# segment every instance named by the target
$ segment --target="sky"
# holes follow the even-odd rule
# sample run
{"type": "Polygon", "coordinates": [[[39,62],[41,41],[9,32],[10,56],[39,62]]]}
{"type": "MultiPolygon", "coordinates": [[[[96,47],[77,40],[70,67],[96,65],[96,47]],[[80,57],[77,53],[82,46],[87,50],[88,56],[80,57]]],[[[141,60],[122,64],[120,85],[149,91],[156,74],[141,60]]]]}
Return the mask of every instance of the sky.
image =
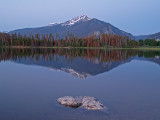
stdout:
{"type": "Polygon", "coordinates": [[[13,30],[23,28],[29,28],[45,26],[52,22],[64,22],[72,18],[79,16],[83,14],[87,15],[92,18],[96,18],[103,21],[107,22],[119,28],[120,29],[133,34],[134,35],[143,35],[155,33],[160,31],[160,0],[0,0],[0,30],[1,32],[13,30]]]}

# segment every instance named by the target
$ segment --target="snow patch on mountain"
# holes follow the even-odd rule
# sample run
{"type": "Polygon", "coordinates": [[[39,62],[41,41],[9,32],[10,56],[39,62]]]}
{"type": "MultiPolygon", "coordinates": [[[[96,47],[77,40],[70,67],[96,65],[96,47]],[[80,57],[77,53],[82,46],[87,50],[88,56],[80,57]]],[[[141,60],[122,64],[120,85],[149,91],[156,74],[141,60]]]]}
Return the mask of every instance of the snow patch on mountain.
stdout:
{"type": "Polygon", "coordinates": [[[70,20],[63,23],[62,22],[62,26],[71,26],[75,24],[76,23],[83,21],[88,21],[92,19],[90,18],[86,15],[82,15],[80,16],[79,16],[70,20]]]}
{"type": "Polygon", "coordinates": [[[76,17],[70,20],[63,23],[56,23],[52,22],[47,26],[52,26],[59,25],[59,24],[63,26],[71,26],[75,24],[76,23],[83,21],[88,21],[92,19],[90,18],[86,15],[82,15],[77,17],[76,17]]]}

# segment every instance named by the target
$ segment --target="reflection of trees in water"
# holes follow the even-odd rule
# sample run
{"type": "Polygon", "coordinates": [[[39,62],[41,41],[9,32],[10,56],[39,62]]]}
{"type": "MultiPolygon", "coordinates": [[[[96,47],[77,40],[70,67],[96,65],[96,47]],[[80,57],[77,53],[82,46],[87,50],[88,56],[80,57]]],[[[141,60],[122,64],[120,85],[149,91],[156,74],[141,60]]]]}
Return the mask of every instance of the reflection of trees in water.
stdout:
{"type": "Polygon", "coordinates": [[[36,59],[34,60],[39,61],[40,57],[41,57],[42,60],[49,61],[47,60],[51,61],[55,58],[58,62],[58,56],[64,56],[67,61],[68,59],[68,62],[72,62],[72,60],[77,59],[79,58],[77,57],[81,57],[83,58],[91,61],[96,63],[96,61],[101,62],[110,62],[125,61],[134,56],[138,55],[138,57],[142,57],[153,58],[157,56],[160,56],[160,51],[146,51],[132,50],[128,50],[122,49],[124,50],[116,49],[106,49],[108,50],[100,49],[57,49],[59,48],[53,49],[32,49],[27,49],[21,48],[17,49],[13,48],[7,49],[1,48],[0,51],[0,61],[12,60],[15,61],[19,60],[23,58],[30,58],[30,60],[36,59]]]}

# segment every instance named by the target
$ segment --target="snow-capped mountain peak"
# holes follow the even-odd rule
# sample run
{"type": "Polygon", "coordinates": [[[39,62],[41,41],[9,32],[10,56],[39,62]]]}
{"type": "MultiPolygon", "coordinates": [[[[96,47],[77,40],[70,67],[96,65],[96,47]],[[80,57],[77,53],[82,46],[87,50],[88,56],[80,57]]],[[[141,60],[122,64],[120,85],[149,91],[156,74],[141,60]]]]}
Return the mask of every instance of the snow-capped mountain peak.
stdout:
{"type": "Polygon", "coordinates": [[[74,24],[79,22],[82,21],[88,21],[92,19],[90,18],[86,15],[82,15],[80,16],[79,16],[70,20],[63,23],[62,22],[62,26],[69,26],[74,25],[74,24]]]}

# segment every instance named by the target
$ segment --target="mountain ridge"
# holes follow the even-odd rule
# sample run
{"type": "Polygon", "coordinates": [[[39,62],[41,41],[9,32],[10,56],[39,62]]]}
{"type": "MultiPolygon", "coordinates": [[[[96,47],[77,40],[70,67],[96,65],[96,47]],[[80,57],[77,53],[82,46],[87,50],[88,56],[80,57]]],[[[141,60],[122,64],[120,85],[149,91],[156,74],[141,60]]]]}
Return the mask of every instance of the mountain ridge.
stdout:
{"type": "Polygon", "coordinates": [[[135,36],[130,33],[124,31],[116,27],[109,23],[99,20],[95,18],[91,18],[86,15],[82,15],[77,17],[76,17],[69,20],[65,22],[61,23],[53,23],[53,22],[46,26],[33,28],[26,28],[14,30],[9,32],[10,34],[15,33],[20,33],[20,34],[29,36],[30,34],[34,35],[38,33],[41,35],[44,34],[55,34],[53,35],[59,34],[60,36],[58,37],[63,38],[65,38],[66,35],[68,35],[68,32],[73,34],[74,35],[78,35],[78,37],[83,37],[95,34],[97,35],[105,33],[110,34],[117,34],[119,35],[131,37],[131,38],[136,40],[143,39],[141,40],[148,39],[160,39],[160,32],[153,34],[147,35],[143,35],[135,36]]]}
{"type": "Polygon", "coordinates": [[[67,21],[63,23],[53,23],[48,25],[48,26],[33,28],[27,28],[14,30],[9,32],[10,33],[19,33],[23,35],[27,35],[32,34],[34,35],[38,33],[41,35],[42,34],[53,34],[55,35],[56,33],[60,35],[60,38],[64,38],[68,33],[68,32],[74,34],[74,35],[78,35],[80,37],[84,37],[90,35],[96,34],[97,35],[104,33],[112,34],[116,34],[124,36],[127,36],[133,38],[135,37],[130,33],[128,33],[114,26],[109,23],[99,20],[95,18],[89,18],[88,16],[84,15],[82,15],[67,21]]]}
{"type": "Polygon", "coordinates": [[[138,40],[143,39],[141,40],[148,39],[160,39],[160,32],[158,32],[153,34],[147,35],[143,35],[135,36],[135,39],[138,40]]]}

